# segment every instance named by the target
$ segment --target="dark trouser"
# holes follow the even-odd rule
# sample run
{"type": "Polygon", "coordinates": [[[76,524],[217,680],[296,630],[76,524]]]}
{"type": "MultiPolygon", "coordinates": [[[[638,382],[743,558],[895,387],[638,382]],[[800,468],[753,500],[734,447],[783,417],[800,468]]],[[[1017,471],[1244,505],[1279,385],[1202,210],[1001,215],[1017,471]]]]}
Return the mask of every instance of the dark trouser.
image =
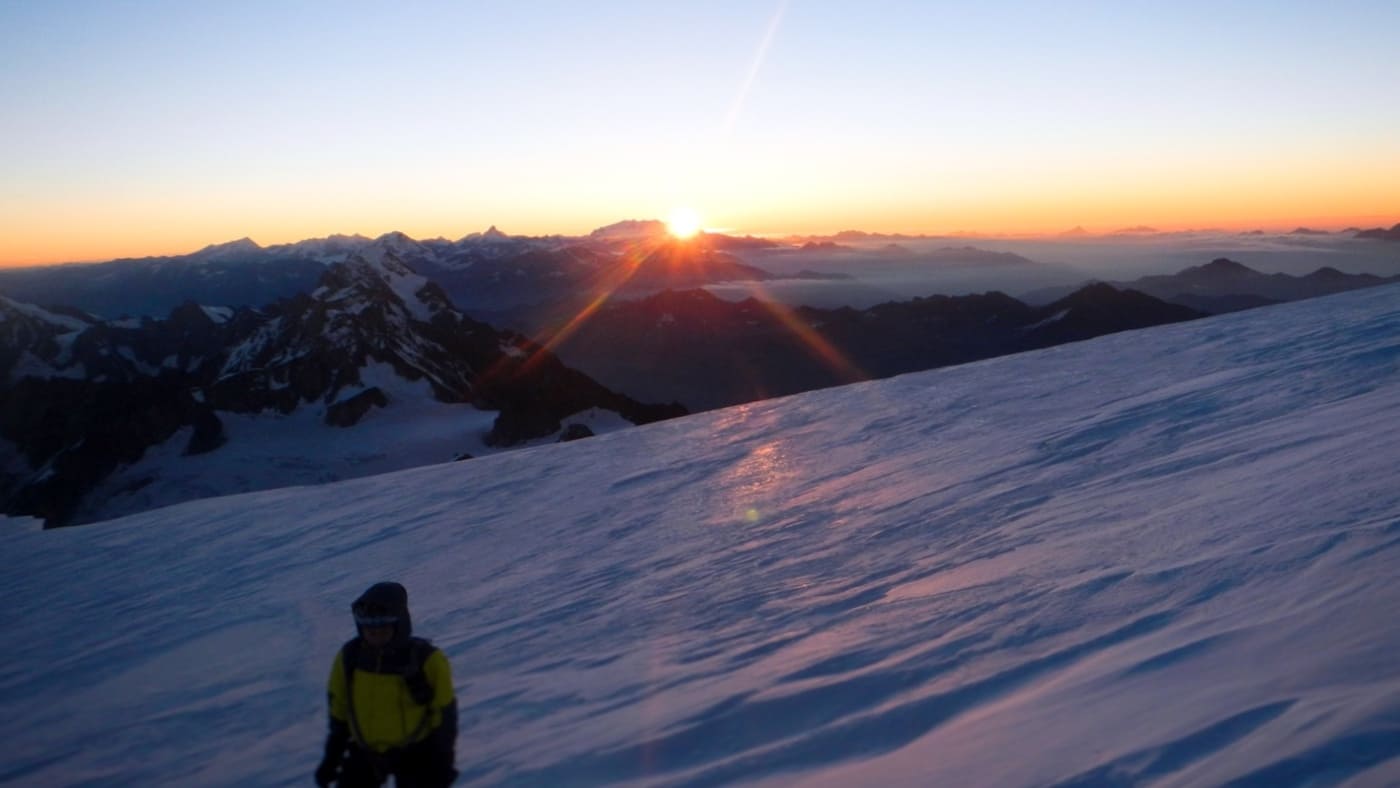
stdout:
{"type": "Polygon", "coordinates": [[[339,788],[377,788],[383,785],[390,775],[394,776],[396,788],[447,788],[457,776],[450,751],[444,751],[430,739],[381,755],[352,744],[343,763],[338,783],[339,788]]]}

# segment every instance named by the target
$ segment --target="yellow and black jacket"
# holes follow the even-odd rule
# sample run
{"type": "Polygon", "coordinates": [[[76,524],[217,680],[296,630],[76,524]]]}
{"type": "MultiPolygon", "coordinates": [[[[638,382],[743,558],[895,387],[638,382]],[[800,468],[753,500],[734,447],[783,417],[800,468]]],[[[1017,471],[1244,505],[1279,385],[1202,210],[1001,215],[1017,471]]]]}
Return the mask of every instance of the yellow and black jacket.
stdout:
{"type": "Polygon", "coordinates": [[[397,641],[382,649],[374,649],[355,639],[337,654],[328,681],[329,711],[333,727],[337,721],[346,725],[354,744],[381,753],[404,748],[450,730],[450,739],[456,739],[456,703],[449,664],[444,654],[425,640],[410,638],[407,642],[397,641]]]}

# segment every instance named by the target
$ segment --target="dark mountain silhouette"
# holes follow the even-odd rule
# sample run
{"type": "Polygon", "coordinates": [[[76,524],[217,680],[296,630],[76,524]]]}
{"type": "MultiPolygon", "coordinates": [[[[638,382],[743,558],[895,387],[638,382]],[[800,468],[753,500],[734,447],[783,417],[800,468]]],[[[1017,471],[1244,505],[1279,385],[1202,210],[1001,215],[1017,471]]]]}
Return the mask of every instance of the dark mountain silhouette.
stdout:
{"type": "Polygon", "coordinates": [[[768,239],[749,236],[738,237],[712,233],[703,233],[697,237],[709,244],[711,248],[721,251],[736,252],[773,249],[781,246],[776,242],[768,239]]]}
{"type": "Polygon", "coordinates": [[[1379,228],[1357,231],[1355,237],[1365,239],[1371,239],[1389,241],[1400,241],[1400,222],[1388,229],[1379,228]]]}
{"type": "MultiPolygon", "coordinates": [[[[1265,274],[1226,258],[1218,258],[1205,265],[1189,267],[1171,275],[1153,275],[1126,282],[1112,282],[1115,287],[1137,290],[1162,300],[1214,314],[1309,298],[1400,281],[1400,277],[1380,277],[1369,274],[1348,274],[1327,266],[1302,277],[1280,273],[1265,274]]],[[[1041,303],[1064,296],[1072,288],[1045,288],[1025,296],[1030,303],[1041,303]]]]}
{"type": "MultiPolygon", "coordinates": [[[[1201,313],[1136,293],[1096,284],[1047,307],[1032,307],[1000,293],[952,297],[942,296],[882,304],[865,310],[796,308],[751,299],[728,303],[703,290],[669,291],[635,301],[608,303],[568,332],[555,335],[551,344],[564,360],[608,385],[644,399],[677,400],[692,409],[707,409],[845,383],[976,360],[1125,330],[1200,317],[1201,313]]],[[[536,336],[543,340],[552,334],[547,328],[536,336]]]]}

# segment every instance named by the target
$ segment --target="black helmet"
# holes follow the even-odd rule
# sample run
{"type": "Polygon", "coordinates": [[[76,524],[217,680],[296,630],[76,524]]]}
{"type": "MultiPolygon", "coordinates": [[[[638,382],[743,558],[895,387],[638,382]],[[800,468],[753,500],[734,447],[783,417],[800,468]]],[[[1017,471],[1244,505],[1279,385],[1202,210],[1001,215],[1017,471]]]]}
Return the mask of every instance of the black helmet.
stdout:
{"type": "Polygon", "coordinates": [[[352,605],[352,611],[358,630],[363,634],[364,627],[393,625],[395,629],[394,640],[405,641],[411,636],[412,627],[408,607],[407,590],[400,583],[387,581],[374,584],[361,595],[352,605]]]}

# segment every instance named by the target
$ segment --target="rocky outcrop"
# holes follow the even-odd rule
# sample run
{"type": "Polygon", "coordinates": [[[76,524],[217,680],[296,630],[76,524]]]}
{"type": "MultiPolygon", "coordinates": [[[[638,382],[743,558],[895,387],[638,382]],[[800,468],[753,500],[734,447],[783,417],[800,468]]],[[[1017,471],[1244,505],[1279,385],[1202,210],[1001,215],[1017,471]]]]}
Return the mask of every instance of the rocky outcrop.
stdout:
{"type": "Polygon", "coordinates": [[[372,387],[346,399],[330,405],[327,409],[324,421],[328,426],[345,427],[351,427],[358,423],[371,408],[376,407],[382,408],[388,406],[388,399],[378,387],[372,387]]]}
{"type": "Polygon", "coordinates": [[[221,443],[221,429],[216,415],[194,398],[188,385],[155,377],[117,382],[28,377],[0,390],[0,434],[20,448],[29,464],[39,471],[3,503],[5,513],[39,516],[52,525],[66,524],[88,491],[120,465],[138,460],[148,448],[170,439],[181,428],[194,427],[187,451],[197,453],[221,443]]]}
{"type": "Polygon", "coordinates": [[[566,426],[562,432],[558,440],[560,442],[570,442],[582,439],[593,437],[594,435],[593,431],[586,425],[578,423],[573,423],[566,426]]]}

